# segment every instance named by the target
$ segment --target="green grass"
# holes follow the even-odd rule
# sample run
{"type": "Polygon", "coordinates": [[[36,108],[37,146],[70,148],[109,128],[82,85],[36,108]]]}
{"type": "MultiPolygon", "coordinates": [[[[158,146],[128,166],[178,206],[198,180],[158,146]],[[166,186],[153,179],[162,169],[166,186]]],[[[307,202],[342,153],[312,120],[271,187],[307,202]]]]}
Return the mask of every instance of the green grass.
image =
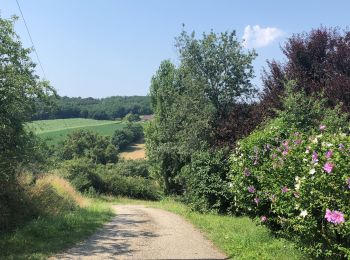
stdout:
{"type": "Polygon", "coordinates": [[[43,217],[32,221],[12,233],[0,235],[0,259],[44,259],[71,246],[92,234],[107,221],[111,219],[113,214],[108,204],[100,201],[94,200],[90,206],[67,213],[59,216],[43,217]]]}
{"type": "Polygon", "coordinates": [[[64,140],[68,134],[80,129],[84,129],[96,132],[102,135],[112,135],[116,129],[120,129],[125,127],[125,123],[121,121],[95,120],[91,119],[75,118],[70,119],[66,119],[44,120],[34,121],[28,124],[28,127],[34,131],[40,138],[47,140],[48,144],[52,144],[54,145],[64,140]]]}
{"type": "Polygon", "coordinates": [[[166,199],[159,202],[154,202],[134,200],[122,198],[115,199],[105,198],[105,200],[109,200],[114,203],[127,204],[143,204],[152,207],[160,208],[181,215],[202,231],[216,246],[224,252],[232,259],[305,259],[309,258],[295,248],[294,244],[286,240],[274,237],[265,227],[258,225],[250,219],[246,217],[239,217],[225,216],[213,214],[201,214],[190,210],[185,205],[170,199],[166,199]]]}

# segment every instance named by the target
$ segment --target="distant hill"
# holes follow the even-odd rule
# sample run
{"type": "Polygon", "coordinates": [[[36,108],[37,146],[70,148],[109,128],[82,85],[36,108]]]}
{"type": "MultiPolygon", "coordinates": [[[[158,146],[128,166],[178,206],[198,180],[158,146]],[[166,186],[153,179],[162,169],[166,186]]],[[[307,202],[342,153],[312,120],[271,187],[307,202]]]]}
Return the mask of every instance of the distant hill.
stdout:
{"type": "Polygon", "coordinates": [[[52,98],[50,105],[41,103],[37,103],[37,109],[35,114],[33,115],[32,120],[60,119],[71,118],[88,118],[100,120],[109,120],[124,117],[126,114],[131,113],[143,115],[147,115],[152,114],[150,97],[146,96],[115,96],[98,99],[93,98],[69,97],[63,96],[65,97],[52,98]]]}

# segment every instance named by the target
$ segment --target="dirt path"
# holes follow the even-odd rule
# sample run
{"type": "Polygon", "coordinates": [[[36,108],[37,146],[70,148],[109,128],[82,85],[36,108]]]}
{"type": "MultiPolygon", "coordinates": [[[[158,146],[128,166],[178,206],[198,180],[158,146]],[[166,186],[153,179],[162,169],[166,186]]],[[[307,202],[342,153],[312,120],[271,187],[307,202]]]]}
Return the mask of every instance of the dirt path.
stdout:
{"type": "Polygon", "coordinates": [[[198,231],[190,224],[180,217],[172,213],[160,209],[148,208],[138,205],[118,205],[113,207],[118,215],[102,229],[85,241],[72,248],[65,253],[57,255],[51,259],[227,259],[227,257],[220,252],[198,231]]]}

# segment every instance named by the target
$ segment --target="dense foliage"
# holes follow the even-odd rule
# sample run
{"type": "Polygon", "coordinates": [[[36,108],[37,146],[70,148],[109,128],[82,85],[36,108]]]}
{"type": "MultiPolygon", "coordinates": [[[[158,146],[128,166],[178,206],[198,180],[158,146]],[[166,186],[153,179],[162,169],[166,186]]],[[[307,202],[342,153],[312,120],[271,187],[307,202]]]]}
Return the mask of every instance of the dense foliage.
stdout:
{"type": "Polygon", "coordinates": [[[184,196],[185,201],[194,209],[201,212],[213,212],[226,213],[230,205],[233,198],[229,185],[230,181],[229,176],[228,151],[222,150],[215,151],[202,151],[194,153],[191,159],[191,163],[183,167],[181,171],[181,175],[185,179],[184,183],[186,184],[184,196]]]}
{"type": "Polygon", "coordinates": [[[308,97],[302,92],[293,93],[289,85],[287,98],[283,100],[283,110],[278,112],[278,117],[240,141],[231,159],[231,183],[233,196],[232,209],[236,214],[247,214],[253,217],[261,217],[261,222],[280,234],[293,239],[301,243],[305,250],[315,256],[341,257],[345,255],[349,256],[350,230],[348,219],[350,215],[349,199],[350,199],[348,170],[350,166],[349,141],[349,124],[346,120],[346,115],[340,113],[339,109],[326,109],[326,100],[321,98],[308,97]]]}
{"type": "Polygon", "coordinates": [[[35,100],[39,99],[44,102],[49,93],[52,91],[47,82],[40,81],[38,76],[35,73],[35,65],[30,58],[30,49],[24,49],[14,30],[14,23],[15,19],[7,20],[0,18],[0,99],[0,165],[0,183],[14,176],[15,170],[19,163],[26,160],[25,155],[30,155],[30,153],[26,153],[26,147],[31,138],[30,133],[26,132],[23,125],[30,117],[35,105],[35,100]]]}
{"type": "Polygon", "coordinates": [[[116,96],[98,99],[92,98],[86,98],[56,97],[52,96],[50,99],[51,102],[49,106],[42,102],[36,102],[36,111],[32,118],[34,120],[54,119],[75,118],[89,118],[103,120],[121,118],[130,113],[141,115],[148,114],[152,114],[150,100],[150,98],[146,96],[132,96],[128,97],[116,96]]]}
{"type": "Polygon", "coordinates": [[[180,177],[181,169],[190,163],[192,154],[198,151],[205,150],[215,143],[215,126],[219,118],[225,117],[234,106],[251,97],[255,90],[250,82],[253,72],[251,63],[255,56],[252,52],[244,52],[234,32],[218,34],[213,33],[203,34],[201,39],[197,39],[194,33],[190,35],[183,31],[175,43],[179,53],[180,64],[178,68],[169,61],[163,61],[152,79],[150,93],[155,119],[150,122],[146,130],[146,145],[153,175],[162,180],[162,186],[167,193],[180,193],[184,192],[186,178],[180,177]]]}
{"type": "Polygon", "coordinates": [[[296,34],[288,39],[282,48],[283,53],[286,57],[286,62],[280,63],[273,60],[268,63],[268,68],[263,75],[264,90],[262,96],[261,112],[270,114],[272,108],[281,108],[281,100],[279,96],[283,93],[286,80],[295,80],[299,90],[303,90],[308,94],[324,92],[326,98],[329,106],[333,107],[338,104],[342,103],[342,109],[348,113],[350,110],[350,94],[349,90],[350,80],[350,30],[341,31],[339,28],[330,28],[323,27],[312,30],[308,33],[296,34]]]}
{"type": "Polygon", "coordinates": [[[123,149],[125,148],[132,143],[137,141],[144,137],[143,129],[142,125],[138,123],[129,123],[127,126],[122,129],[117,129],[114,133],[111,140],[112,144],[119,148],[119,149],[123,149]]]}
{"type": "Polygon", "coordinates": [[[103,136],[93,132],[85,130],[79,130],[68,135],[66,139],[58,148],[58,152],[61,159],[66,160],[70,160],[77,157],[86,157],[96,164],[100,164],[113,163],[117,162],[118,158],[118,147],[115,147],[111,142],[110,137],[106,136],[103,136]]]}
{"type": "Polygon", "coordinates": [[[27,131],[23,124],[30,119],[31,114],[34,110],[36,100],[40,100],[45,103],[47,97],[54,92],[45,81],[41,81],[35,73],[35,66],[30,57],[30,50],[23,47],[21,42],[14,30],[14,26],[15,18],[7,20],[0,18],[0,230],[9,226],[14,222],[10,219],[13,218],[23,219],[22,214],[25,218],[30,212],[24,207],[26,199],[23,199],[23,190],[18,184],[16,178],[16,174],[19,169],[28,166],[28,163],[34,162],[38,159],[43,159],[40,152],[38,154],[36,149],[42,145],[34,138],[33,134],[27,131]]]}

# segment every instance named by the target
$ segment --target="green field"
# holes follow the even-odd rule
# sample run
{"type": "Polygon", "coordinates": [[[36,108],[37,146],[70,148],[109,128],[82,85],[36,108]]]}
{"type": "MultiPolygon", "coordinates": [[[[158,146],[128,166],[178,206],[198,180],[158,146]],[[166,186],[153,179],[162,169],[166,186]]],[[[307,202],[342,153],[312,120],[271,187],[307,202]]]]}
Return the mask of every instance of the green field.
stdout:
{"type": "Polygon", "coordinates": [[[126,126],[125,122],[119,121],[97,120],[90,119],[75,118],[67,119],[44,120],[34,121],[28,124],[28,128],[30,129],[40,137],[48,140],[48,144],[56,144],[65,139],[67,135],[77,130],[82,129],[90,130],[98,133],[102,135],[112,135],[116,129],[120,129],[126,126]]]}

